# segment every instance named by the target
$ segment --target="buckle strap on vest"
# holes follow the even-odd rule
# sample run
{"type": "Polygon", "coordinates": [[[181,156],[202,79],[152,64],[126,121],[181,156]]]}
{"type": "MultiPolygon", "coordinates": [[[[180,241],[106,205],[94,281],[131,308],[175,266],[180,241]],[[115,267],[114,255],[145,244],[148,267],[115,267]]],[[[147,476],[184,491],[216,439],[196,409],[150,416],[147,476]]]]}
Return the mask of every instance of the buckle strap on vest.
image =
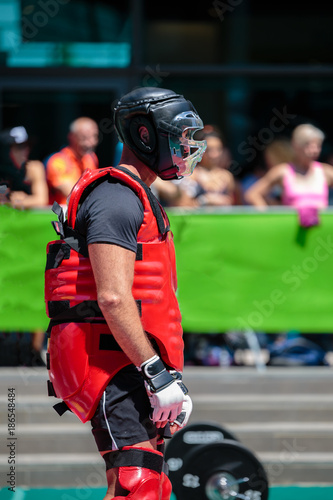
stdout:
{"type": "MultiPolygon", "coordinates": [[[[62,402],[58,403],[57,404],[53,406],[54,410],[61,416],[67,411],[71,411],[71,410],[68,406],[63,400],[62,402]]],[[[57,397],[54,387],[51,381],[47,379],[48,396],[55,397],[57,397]]]]}
{"type": "Polygon", "coordinates": [[[48,301],[49,313],[52,321],[58,323],[81,322],[88,318],[100,319],[105,322],[103,315],[98,305],[97,301],[91,300],[83,301],[70,308],[70,300],[65,300],[61,301],[48,301]]]}
{"type": "Polygon", "coordinates": [[[58,413],[59,416],[61,416],[67,411],[71,411],[71,410],[68,406],[63,400],[62,402],[58,403],[57,404],[53,406],[54,410],[58,413]]]}
{"type": "Polygon", "coordinates": [[[78,232],[74,229],[68,226],[67,222],[65,219],[64,213],[62,207],[55,201],[52,207],[52,211],[58,216],[58,221],[52,221],[52,224],[57,234],[73,249],[77,252],[85,257],[88,257],[88,249],[85,238],[78,232]]]}
{"type": "MultiPolygon", "coordinates": [[[[83,322],[88,319],[96,320],[99,322],[106,322],[97,301],[93,300],[86,300],[79,303],[72,307],[70,307],[70,300],[63,300],[61,301],[48,301],[49,317],[51,318],[51,322],[56,323],[83,322]]],[[[135,300],[140,318],[142,315],[142,300],[135,300]]]]}

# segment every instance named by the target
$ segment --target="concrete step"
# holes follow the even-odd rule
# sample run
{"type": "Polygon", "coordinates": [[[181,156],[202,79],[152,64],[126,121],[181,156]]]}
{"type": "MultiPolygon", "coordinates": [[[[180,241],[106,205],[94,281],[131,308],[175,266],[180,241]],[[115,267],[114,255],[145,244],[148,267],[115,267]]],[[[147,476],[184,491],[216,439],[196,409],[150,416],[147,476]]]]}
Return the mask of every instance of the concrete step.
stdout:
{"type": "Polygon", "coordinates": [[[31,395],[47,395],[47,385],[48,373],[45,367],[31,367],[20,366],[11,368],[0,367],[0,394],[4,395],[9,387],[14,388],[17,396],[28,394],[31,395]]]}
{"type": "MultiPolygon", "coordinates": [[[[33,424],[38,425],[47,422],[56,425],[66,423],[70,424],[79,422],[78,418],[72,413],[70,411],[66,412],[60,417],[58,413],[53,409],[53,405],[59,402],[60,400],[46,396],[32,395],[26,395],[16,397],[16,408],[17,422],[21,424],[33,424]]],[[[7,422],[7,408],[8,406],[7,397],[0,396],[0,422],[7,422]]]]}
{"type": "Polygon", "coordinates": [[[193,411],[192,416],[193,420],[202,421],[209,419],[222,425],[226,422],[231,422],[238,423],[245,422],[295,421],[297,422],[330,421],[333,409],[333,397],[329,394],[272,394],[265,395],[251,394],[233,394],[235,395],[208,392],[208,388],[205,393],[197,394],[199,393],[192,394],[193,406],[193,411]]]}
{"type": "MultiPolygon", "coordinates": [[[[97,452],[96,444],[91,431],[91,427],[90,423],[83,424],[78,421],[78,423],[70,424],[61,424],[57,425],[43,424],[36,425],[32,424],[21,424],[16,427],[15,434],[17,438],[16,443],[17,452],[19,455],[24,454],[42,454],[46,453],[63,454],[81,454],[97,452]]],[[[6,435],[6,426],[0,425],[0,436],[6,435]]],[[[7,442],[11,439],[8,437],[7,442]]]]}
{"type": "Polygon", "coordinates": [[[323,453],[303,453],[287,449],[277,453],[256,453],[256,455],[264,466],[271,485],[303,484],[332,484],[333,480],[333,452],[323,453]]]}
{"type": "MultiPolygon", "coordinates": [[[[185,367],[184,380],[190,391],[195,406],[189,423],[202,422],[215,422],[229,430],[260,459],[266,469],[272,484],[309,483],[333,483],[333,426],[332,422],[333,406],[333,397],[332,371],[331,367],[279,368],[268,367],[263,373],[253,368],[233,367],[229,368],[185,367]]],[[[85,485],[100,487],[105,486],[105,471],[104,464],[97,451],[89,423],[83,425],[70,411],[59,417],[52,407],[58,400],[47,396],[46,388],[47,372],[45,368],[34,368],[19,367],[11,369],[0,368],[0,437],[7,437],[7,419],[8,411],[7,388],[14,387],[16,396],[17,485],[31,487],[55,486],[66,487],[85,485]]],[[[9,465],[5,439],[0,439],[0,473],[7,473],[9,465]]]]}
{"type": "MultiPolygon", "coordinates": [[[[333,397],[329,395],[319,395],[315,394],[303,396],[296,395],[280,396],[260,396],[252,394],[237,396],[207,394],[203,395],[192,395],[193,406],[192,421],[204,421],[211,420],[225,426],[226,422],[240,423],[255,422],[326,422],[330,421],[333,413],[333,397]]],[[[58,400],[54,398],[34,396],[21,396],[16,399],[16,405],[17,423],[22,424],[33,424],[37,425],[47,422],[56,426],[66,423],[70,425],[80,421],[71,412],[67,412],[60,417],[52,407],[58,400]]],[[[7,422],[7,397],[0,396],[0,422],[7,422]]]]}
{"type": "Polygon", "coordinates": [[[230,430],[237,439],[248,448],[256,452],[272,452],[276,453],[290,450],[296,453],[316,453],[321,452],[330,453],[333,449],[333,422],[300,422],[296,423],[292,422],[278,422],[254,423],[244,424],[228,423],[223,426],[225,429],[230,430]]]}
{"type": "MultiPolygon", "coordinates": [[[[253,451],[262,452],[280,452],[286,449],[294,449],[298,452],[307,453],[330,452],[333,448],[333,422],[309,422],[305,423],[281,422],[252,423],[245,424],[229,423],[223,425],[224,429],[231,431],[237,440],[253,451]]],[[[29,454],[60,453],[64,454],[83,453],[93,453],[97,450],[95,441],[92,435],[90,423],[83,424],[80,422],[67,424],[62,423],[57,425],[45,424],[19,424],[16,429],[15,434],[17,438],[16,446],[19,454],[29,454]]],[[[7,427],[0,424],[0,436],[6,436],[7,427]]],[[[195,422],[191,417],[190,423],[195,422]]]]}
{"type": "MultiPolygon", "coordinates": [[[[254,367],[196,367],[186,366],[184,370],[184,380],[192,394],[198,394],[215,391],[219,394],[267,394],[333,394],[333,386],[331,382],[333,370],[333,366],[325,367],[266,367],[263,371],[259,371],[254,367]]],[[[41,395],[47,394],[46,382],[48,378],[47,370],[42,367],[24,367],[6,368],[0,367],[0,394],[5,394],[8,387],[14,387],[18,395],[32,394],[41,395]]]]}
{"type": "MultiPolygon", "coordinates": [[[[88,454],[23,454],[19,455],[16,465],[16,483],[18,487],[35,488],[57,485],[57,487],[80,487],[84,488],[99,487],[106,485],[104,463],[98,453],[88,454]]],[[[277,453],[263,452],[255,454],[264,467],[268,476],[270,485],[297,484],[332,484],[333,470],[333,453],[302,453],[287,449],[277,453]]],[[[0,455],[0,473],[4,478],[8,471],[7,455],[0,455]]]]}
{"type": "Polygon", "coordinates": [[[296,368],[274,367],[266,367],[263,371],[259,371],[254,368],[236,367],[229,367],[225,368],[217,367],[192,367],[186,366],[184,370],[184,381],[193,395],[209,393],[237,395],[248,394],[277,395],[290,394],[333,394],[333,386],[331,383],[333,367],[300,367],[296,368]]]}
{"type": "MultiPolygon", "coordinates": [[[[333,396],[329,394],[253,394],[249,393],[243,394],[224,394],[212,392],[212,388],[203,393],[192,392],[193,407],[192,420],[213,420],[222,425],[226,422],[242,423],[253,422],[286,421],[323,422],[331,420],[333,409],[333,396]]],[[[69,411],[60,417],[52,407],[60,400],[43,395],[39,395],[26,393],[25,395],[16,394],[16,412],[18,422],[24,424],[32,423],[39,424],[45,422],[57,424],[68,423],[79,421],[69,411]]],[[[7,396],[0,396],[0,422],[6,422],[8,403],[7,396]]]]}
{"type": "MultiPolygon", "coordinates": [[[[86,490],[86,488],[106,486],[105,465],[103,460],[97,451],[96,453],[74,454],[60,454],[50,453],[35,455],[37,454],[18,454],[15,466],[16,482],[16,486],[29,488],[50,487],[55,485],[58,487],[75,487],[82,486],[86,490]]],[[[7,455],[0,455],[0,476],[4,478],[9,471],[8,459],[7,455]]]]}

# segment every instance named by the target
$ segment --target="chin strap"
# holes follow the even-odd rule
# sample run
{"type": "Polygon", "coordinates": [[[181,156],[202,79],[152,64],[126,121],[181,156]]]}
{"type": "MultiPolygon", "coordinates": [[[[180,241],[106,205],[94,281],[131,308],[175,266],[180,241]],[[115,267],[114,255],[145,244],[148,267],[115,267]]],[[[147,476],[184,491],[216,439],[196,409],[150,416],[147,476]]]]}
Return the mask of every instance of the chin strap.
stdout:
{"type": "Polygon", "coordinates": [[[171,495],[172,488],[170,480],[168,478],[162,451],[153,450],[145,448],[127,446],[116,452],[111,452],[103,456],[106,463],[106,469],[118,468],[117,473],[119,484],[123,489],[129,492],[127,496],[116,496],[113,500],[120,500],[124,499],[133,500],[169,500],[171,495]]]}

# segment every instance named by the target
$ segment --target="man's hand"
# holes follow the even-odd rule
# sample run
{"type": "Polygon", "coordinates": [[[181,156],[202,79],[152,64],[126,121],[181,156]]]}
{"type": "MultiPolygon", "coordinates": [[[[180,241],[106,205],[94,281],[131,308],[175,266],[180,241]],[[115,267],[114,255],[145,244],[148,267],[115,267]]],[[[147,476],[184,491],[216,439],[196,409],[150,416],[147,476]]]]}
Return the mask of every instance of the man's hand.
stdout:
{"type": "Polygon", "coordinates": [[[10,191],[8,187],[6,185],[2,184],[1,186],[0,184],[0,204],[9,204],[9,195],[10,191]]]}
{"type": "Polygon", "coordinates": [[[171,423],[170,428],[172,436],[179,429],[186,426],[190,417],[193,407],[192,400],[188,394],[186,386],[182,383],[182,374],[175,371],[170,372],[177,381],[177,383],[181,386],[184,393],[184,398],[181,412],[173,422],[171,423]]]}
{"type": "Polygon", "coordinates": [[[29,196],[28,194],[22,191],[12,191],[10,195],[10,202],[13,208],[21,209],[24,208],[24,203],[29,196]]]}
{"type": "Polygon", "coordinates": [[[141,364],[139,369],[144,377],[147,392],[153,411],[151,418],[158,428],[165,426],[167,422],[174,422],[181,413],[185,395],[178,381],[171,373],[167,371],[163,363],[159,357],[156,355],[141,364]]]}

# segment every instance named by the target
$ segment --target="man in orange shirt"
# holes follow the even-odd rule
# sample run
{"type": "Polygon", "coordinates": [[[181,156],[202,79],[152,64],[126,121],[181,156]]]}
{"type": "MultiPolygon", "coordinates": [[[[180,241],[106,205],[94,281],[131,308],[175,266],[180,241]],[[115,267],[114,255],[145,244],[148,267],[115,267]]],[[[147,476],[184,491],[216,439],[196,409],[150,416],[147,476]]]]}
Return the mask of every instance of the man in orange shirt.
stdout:
{"type": "Polygon", "coordinates": [[[87,117],[80,117],[70,124],[68,139],[69,145],[51,156],[48,160],[46,166],[46,174],[49,190],[49,203],[51,206],[55,200],[60,204],[66,204],[67,198],[72,188],[85,170],[89,168],[93,170],[98,168],[98,159],[94,151],[98,143],[98,127],[95,121],[87,117]]]}

